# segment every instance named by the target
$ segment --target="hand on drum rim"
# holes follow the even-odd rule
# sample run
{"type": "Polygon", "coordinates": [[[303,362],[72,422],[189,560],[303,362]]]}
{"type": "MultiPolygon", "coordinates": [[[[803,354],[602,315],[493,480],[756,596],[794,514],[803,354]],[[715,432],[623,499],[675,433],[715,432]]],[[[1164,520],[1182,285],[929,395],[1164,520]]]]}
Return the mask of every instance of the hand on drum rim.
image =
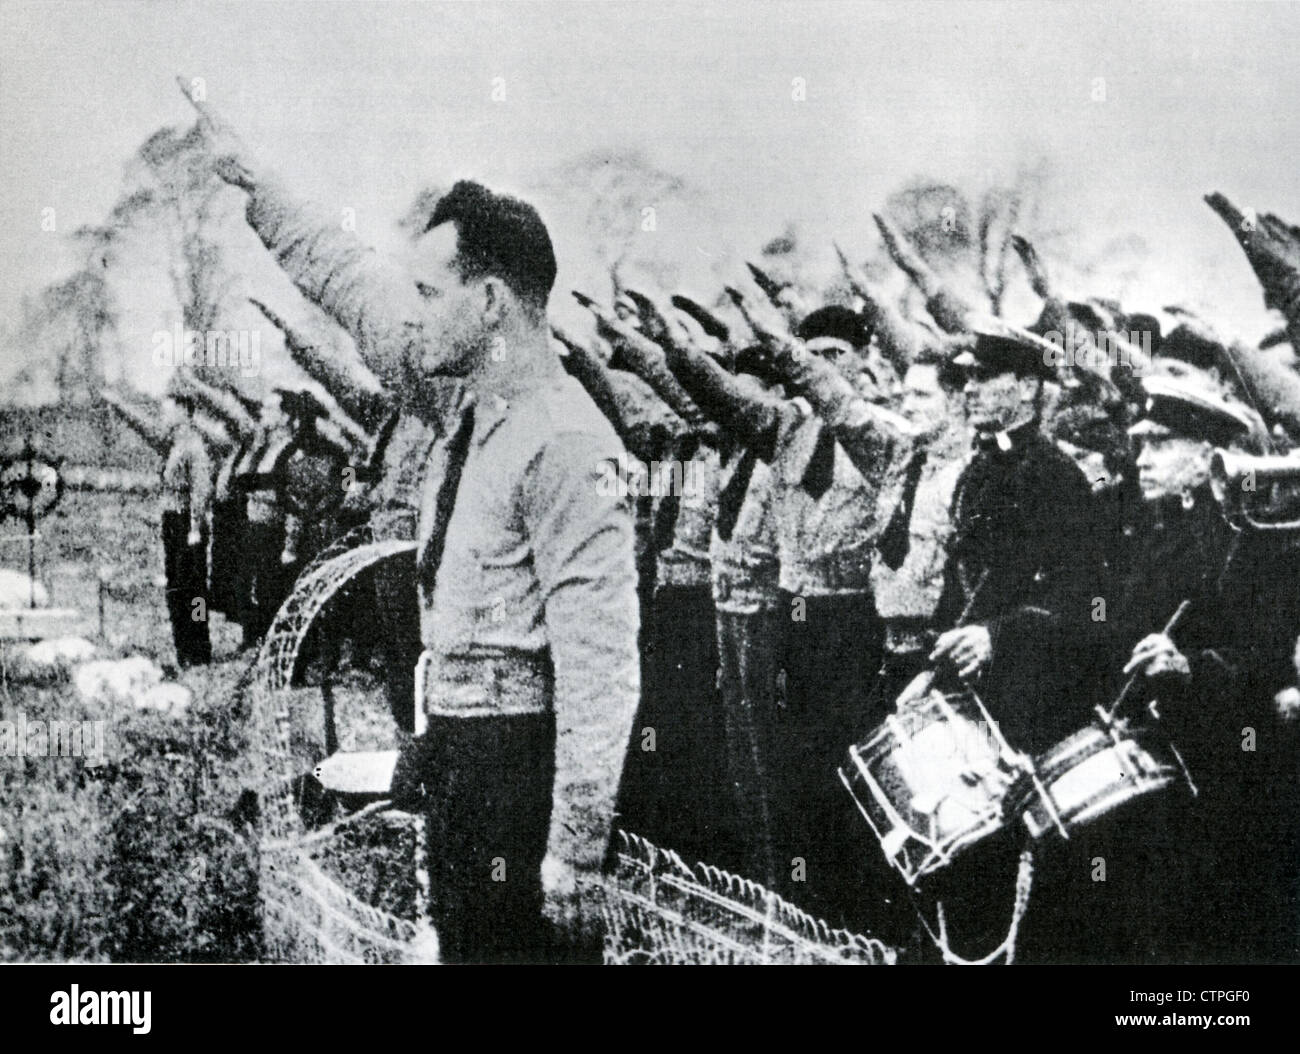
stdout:
{"type": "Polygon", "coordinates": [[[940,635],[929,657],[932,662],[947,660],[961,679],[967,679],[979,673],[992,658],[992,638],[987,626],[972,624],[957,627],[940,635]]]}

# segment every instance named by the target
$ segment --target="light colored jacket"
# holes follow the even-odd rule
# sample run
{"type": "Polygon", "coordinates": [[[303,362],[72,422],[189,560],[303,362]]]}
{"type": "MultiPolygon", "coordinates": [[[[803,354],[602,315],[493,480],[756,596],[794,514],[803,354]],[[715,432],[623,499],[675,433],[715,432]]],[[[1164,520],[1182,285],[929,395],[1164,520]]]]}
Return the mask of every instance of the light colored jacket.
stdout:
{"type": "MultiPolygon", "coordinates": [[[[638,617],[631,503],[626,493],[611,493],[603,463],[617,460],[623,448],[581,385],[567,375],[509,398],[479,396],[469,452],[463,468],[431,597],[421,594],[422,641],[430,656],[425,707],[430,714],[470,717],[555,711],[556,771],[548,852],[586,873],[598,872],[609,836],[617,788],[639,696],[638,617]]],[[[431,532],[441,472],[434,470],[427,479],[421,508],[419,537],[422,550],[431,532]]]]}
{"type": "Polygon", "coordinates": [[[299,201],[275,179],[265,179],[251,191],[246,214],[249,223],[297,287],[351,335],[366,365],[395,392],[404,382],[397,364],[409,361],[428,361],[422,324],[424,306],[413,279],[397,262],[385,257],[340,227],[337,214],[312,203],[299,201]]]}
{"type": "MultiPolygon", "coordinates": [[[[638,614],[629,498],[602,493],[602,462],[619,457],[621,445],[582,387],[566,376],[502,405],[490,400],[477,407],[473,440],[458,490],[433,597],[421,596],[422,638],[435,666],[443,657],[459,669],[527,667],[547,657],[553,670],[553,687],[510,705],[536,710],[553,707],[556,717],[556,775],[548,852],[587,874],[599,870],[612,819],[615,797],[639,695],[638,614]]],[[[295,284],[351,335],[370,369],[397,390],[396,364],[417,361],[432,368],[422,324],[424,307],[410,275],[341,228],[334,213],[295,200],[280,183],[265,180],[251,192],[247,220],[295,284]]],[[[426,480],[420,530],[428,533],[438,474],[426,480]]],[[[431,692],[449,703],[465,702],[464,692],[431,692]]],[[[498,712],[507,702],[502,692],[484,692],[498,712]]]]}

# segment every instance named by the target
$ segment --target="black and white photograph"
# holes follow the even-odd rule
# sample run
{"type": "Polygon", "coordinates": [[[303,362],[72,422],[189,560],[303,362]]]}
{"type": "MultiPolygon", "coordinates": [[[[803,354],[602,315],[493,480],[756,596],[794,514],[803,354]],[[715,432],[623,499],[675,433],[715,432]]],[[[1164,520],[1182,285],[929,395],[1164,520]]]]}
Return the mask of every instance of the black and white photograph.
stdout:
{"type": "MultiPolygon", "coordinates": [[[[0,964],[853,965],[932,968],[968,965],[1150,967],[1151,984],[1096,1004],[1097,1028],[1250,1026],[1250,981],[1208,989],[1164,968],[1297,965],[1300,951],[1300,8],[1292,3],[946,2],[299,2],[0,1],[0,964]]],[[[115,970],[48,984],[40,1021],[150,1032],[149,986],[115,970]]],[[[222,984],[259,987],[258,975],[223,970],[222,984]]]]}

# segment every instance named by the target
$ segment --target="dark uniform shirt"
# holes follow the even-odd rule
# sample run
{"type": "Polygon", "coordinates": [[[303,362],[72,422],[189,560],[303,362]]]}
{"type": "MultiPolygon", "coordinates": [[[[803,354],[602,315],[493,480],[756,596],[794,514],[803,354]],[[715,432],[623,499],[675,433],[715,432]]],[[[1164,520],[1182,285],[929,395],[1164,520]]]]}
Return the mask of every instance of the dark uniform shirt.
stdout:
{"type": "Polygon", "coordinates": [[[1296,891],[1296,735],[1271,710],[1272,695],[1294,674],[1289,658],[1300,621],[1300,551],[1292,538],[1234,533],[1206,487],[1194,493],[1190,508],[1177,499],[1147,505],[1116,565],[1115,603],[1109,614],[1111,641],[1100,700],[1109,706],[1125,679],[1121,672],[1135,645],[1146,635],[1160,632],[1184,599],[1191,604],[1169,635],[1190,666],[1191,677],[1138,678],[1120,713],[1150,726],[1144,704],[1156,699],[1160,729],[1178,748],[1198,792],[1196,800],[1165,800],[1145,809],[1144,843],[1153,851],[1161,843],[1172,866],[1160,875],[1161,895],[1180,902],[1158,943],[1158,954],[1191,960],[1270,961],[1295,958],[1297,943],[1296,891]]]}
{"type": "Polygon", "coordinates": [[[944,573],[944,586],[934,622],[941,632],[959,625],[984,624],[991,635],[992,655],[976,686],[1013,745],[1032,752],[1048,748],[1086,721],[1087,700],[1077,673],[1096,660],[1093,598],[1102,594],[1103,540],[1097,529],[1091,489],[1081,470],[1031,422],[984,441],[958,481],[953,505],[954,536],[944,573]]]}

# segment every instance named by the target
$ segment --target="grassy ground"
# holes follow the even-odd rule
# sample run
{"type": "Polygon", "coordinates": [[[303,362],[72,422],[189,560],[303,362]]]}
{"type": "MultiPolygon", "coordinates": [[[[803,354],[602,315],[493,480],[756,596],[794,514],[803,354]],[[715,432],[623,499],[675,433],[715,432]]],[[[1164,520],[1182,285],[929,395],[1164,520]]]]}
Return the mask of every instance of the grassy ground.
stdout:
{"type": "MultiPolygon", "coordinates": [[[[12,680],[7,664],[0,664],[0,719],[105,720],[105,764],[94,768],[79,758],[0,758],[0,961],[249,961],[259,957],[256,840],[240,795],[253,784],[244,727],[234,687],[250,658],[236,652],[240,630],[212,614],[214,664],[175,677],[194,692],[194,703],[182,717],[132,709],[93,711],[66,681],[37,685],[12,680]]],[[[77,607],[99,625],[98,604],[103,603],[102,633],[93,637],[105,658],[144,654],[171,672],[175,661],[160,578],[162,561],[155,507],[148,498],[73,492],[39,525],[43,536],[37,566],[55,605],[77,607]]],[[[5,552],[0,558],[9,567],[22,567],[26,556],[5,552]]]]}

